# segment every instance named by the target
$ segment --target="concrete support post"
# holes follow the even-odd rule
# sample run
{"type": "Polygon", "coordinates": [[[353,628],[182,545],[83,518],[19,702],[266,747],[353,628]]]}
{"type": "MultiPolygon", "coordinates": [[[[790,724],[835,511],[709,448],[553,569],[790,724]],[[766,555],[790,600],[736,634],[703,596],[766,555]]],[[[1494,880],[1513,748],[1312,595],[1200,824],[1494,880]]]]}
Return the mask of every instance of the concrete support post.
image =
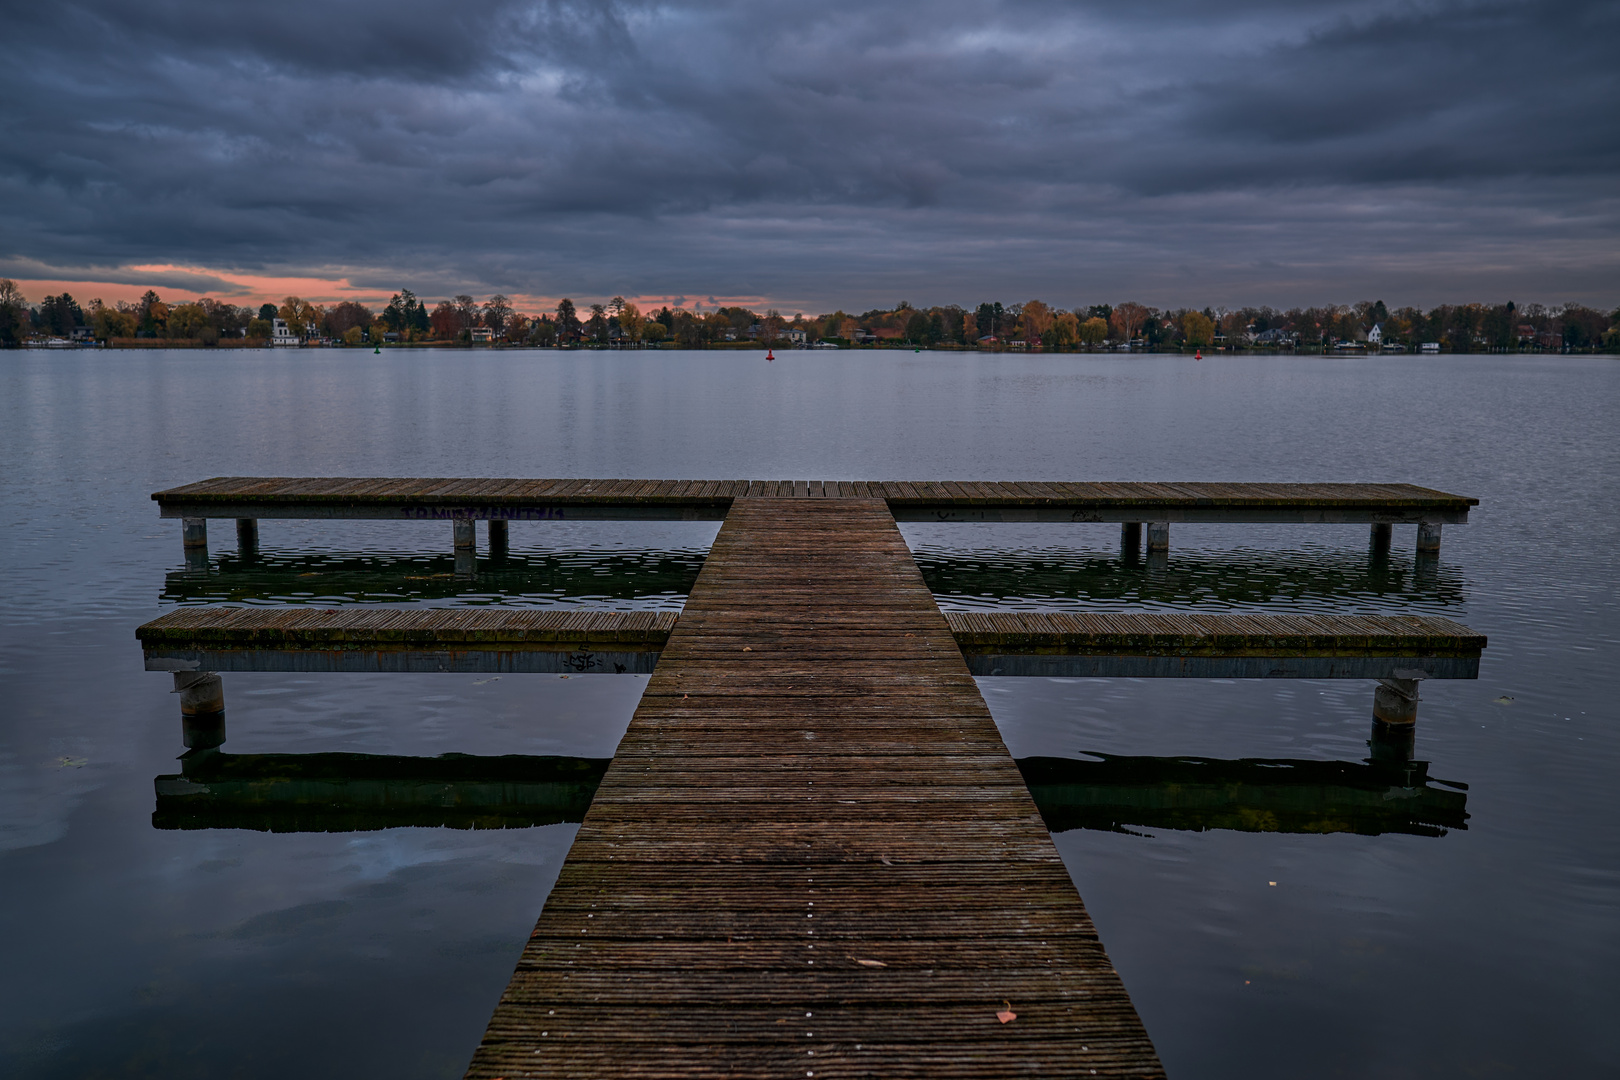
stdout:
{"type": "Polygon", "coordinates": [[[1437,522],[1421,522],[1418,527],[1417,546],[1417,552],[1425,554],[1437,553],[1440,549],[1442,528],[1441,524],[1437,522]]]}
{"type": "Polygon", "coordinates": [[[504,520],[492,520],[488,522],[489,555],[493,559],[504,559],[508,552],[509,537],[508,522],[504,520]]]}
{"type": "Polygon", "coordinates": [[[1147,549],[1150,554],[1156,552],[1169,552],[1169,522],[1149,522],[1147,530],[1147,549]]]}
{"type": "Polygon", "coordinates": [[[238,550],[238,557],[244,560],[251,560],[257,557],[259,542],[259,531],[257,519],[237,519],[236,523],[238,550]]]}
{"type": "Polygon", "coordinates": [[[182,518],[182,526],[183,546],[187,552],[199,549],[206,553],[208,547],[207,530],[207,518],[182,518]]]}
{"type": "Polygon", "coordinates": [[[1140,553],[1142,542],[1142,527],[1140,522],[1122,522],[1121,527],[1121,535],[1120,540],[1122,552],[1131,558],[1140,553]]]}
{"type": "Polygon", "coordinates": [[[183,744],[190,749],[205,749],[219,746],[225,741],[224,706],[222,679],[216,674],[208,672],[173,672],[175,693],[180,694],[183,744]]]}
{"type": "Polygon", "coordinates": [[[1371,525],[1370,548],[1374,554],[1388,554],[1392,541],[1392,525],[1385,523],[1375,523],[1371,525]]]}
{"type": "Polygon", "coordinates": [[[1376,720],[1393,725],[1412,725],[1416,723],[1419,698],[1417,679],[1399,678],[1381,679],[1375,689],[1374,700],[1374,716],[1376,720]]]}
{"type": "Polygon", "coordinates": [[[182,518],[183,549],[187,571],[194,574],[205,573],[209,570],[209,559],[206,523],[206,518],[182,518]]]}

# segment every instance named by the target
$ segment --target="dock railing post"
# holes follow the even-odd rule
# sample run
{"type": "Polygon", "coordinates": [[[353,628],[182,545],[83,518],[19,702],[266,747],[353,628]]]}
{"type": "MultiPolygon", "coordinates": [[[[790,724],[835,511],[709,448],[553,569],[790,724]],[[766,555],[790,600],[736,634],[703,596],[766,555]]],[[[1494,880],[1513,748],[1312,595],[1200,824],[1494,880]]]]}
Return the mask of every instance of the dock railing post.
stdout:
{"type": "Polygon", "coordinates": [[[1419,523],[1417,538],[1417,552],[1421,554],[1437,554],[1440,549],[1442,530],[1441,523],[1424,521],[1419,523]]]}
{"type": "Polygon", "coordinates": [[[257,558],[259,542],[259,532],[257,519],[247,518],[238,518],[236,522],[238,549],[238,557],[244,561],[251,561],[257,558]]]}
{"type": "Polygon", "coordinates": [[[1147,549],[1150,554],[1157,552],[1167,553],[1169,549],[1169,522],[1149,522],[1147,530],[1147,549]]]}

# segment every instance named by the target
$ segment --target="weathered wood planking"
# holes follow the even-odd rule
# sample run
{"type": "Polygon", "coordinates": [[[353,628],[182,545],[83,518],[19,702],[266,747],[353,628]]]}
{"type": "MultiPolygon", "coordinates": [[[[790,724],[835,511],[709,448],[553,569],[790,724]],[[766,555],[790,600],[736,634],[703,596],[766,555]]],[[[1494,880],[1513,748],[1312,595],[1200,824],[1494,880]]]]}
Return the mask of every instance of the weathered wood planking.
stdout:
{"type": "Polygon", "coordinates": [[[1448,619],[1413,616],[1358,616],[1028,612],[951,612],[945,618],[974,675],[1069,677],[1319,678],[1413,678],[1476,678],[1486,637],[1448,619]]]}
{"type": "MultiPolygon", "coordinates": [[[[137,629],[150,670],[440,671],[649,673],[677,622],[675,612],[504,609],[485,607],[438,609],[199,607],[174,611],[137,629]]],[[[1428,678],[1475,678],[1486,638],[1451,620],[1416,616],[1218,615],[1015,611],[948,613],[946,623],[975,675],[1246,678],[1387,678],[1402,670],[1422,670],[1428,678]]],[[[818,656],[824,661],[908,660],[905,650],[891,656],[892,634],[848,626],[844,642],[826,642],[818,656]]],[[[772,646],[799,629],[761,628],[750,632],[772,646]]]]}
{"type": "Polygon", "coordinates": [[[179,609],[137,628],[148,670],[183,671],[429,671],[560,673],[651,673],[677,616],[671,611],[531,610],[471,607],[445,609],[196,607],[179,609]]]}
{"type": "Polygon", "coordinates": [[[1155,1052],[900,534],[881,500],[740,498],[727,518],[467,1073],[469,1077],[1090,1076],[1162,1076],[1155,1052]]]}
{"type": "Polygon", "coordinates": [[[1478,500],[1407,484],[1337,483],[1332,484],[916,481],[743,481],[570,479],[324,478],[219,477],[152,494],[165,518],[377,518],[403,520],[722,519],[734,499],[745,497],[795,499],[856,498],[884,500],[898,521],[1061,521],[1463,523],[1478,500]]]}

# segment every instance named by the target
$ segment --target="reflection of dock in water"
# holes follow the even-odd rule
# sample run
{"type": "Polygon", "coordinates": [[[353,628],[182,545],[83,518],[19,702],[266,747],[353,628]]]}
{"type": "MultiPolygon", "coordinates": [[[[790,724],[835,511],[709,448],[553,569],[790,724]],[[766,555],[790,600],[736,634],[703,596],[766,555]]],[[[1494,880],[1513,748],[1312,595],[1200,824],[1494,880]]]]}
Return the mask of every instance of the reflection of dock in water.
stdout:
{"type": "Polygon", "coordinates": [[[475,561],[476,587],[469,586],[466,574],[458,575],[455,557],[397,553],[262,551],[246,554],[227,550],[212,558],[205,574],[190,570],[166,573],[162,601],[170,603],[396,603],[486,597],[493,601],[526,603],[638,601],[638,606],[679,606],[701,570],[705,550],[680,548],[659,550],[548,550],[515,552],[498,558],[481,558],[475,561]]]}
{"type": "MultiPolygon", "coordinates": [[[[156,777],[154,827],[162,829],[242,829],[277,832],[347,832],[405,827],[516,828],[581,821],[610,761],[567,757],[446,755],[428,758],[339,753],[234,755],[205,749],[184,756],[181,774],[156,777]]],[[[1143,828],[1201,831],[1219,829],[1266,832],[1443,835],[1449,829],[1466,829],[1465,786],[1429,779],[1425,761],[1362,762],[1094,755],[1094,760],[1035,757],[1016,761],[1043,820],[1052,833],[1078,829],[1121,831],[1143,828]]]]}
{"type": "Polygon", "coordinates": [[[1094,760],[1034,757],[1017,762],[1048,828],[1055,833],[1075,829],[1115,831],[1154,829],[1201,831],[1219,829],[1256,832],[1444,835],[1448,829],[1466,829],[1466,786],[1428,778],[1426,761],[1333,761],[1112,756],[1098,754],[1094,760]]]}
{"type": "Polygon", "coordinates": [[[609,760],[564,757],[444,755],[436,758],[338,753],[233,755],[214,750],[193,750],[182,758],[182,773],[157,777],[153,826],[162,829],[226,828],[276,832],[348,832],[404,827],[444,827],[462,829],[519,828],[582,820],[609,760]]]}

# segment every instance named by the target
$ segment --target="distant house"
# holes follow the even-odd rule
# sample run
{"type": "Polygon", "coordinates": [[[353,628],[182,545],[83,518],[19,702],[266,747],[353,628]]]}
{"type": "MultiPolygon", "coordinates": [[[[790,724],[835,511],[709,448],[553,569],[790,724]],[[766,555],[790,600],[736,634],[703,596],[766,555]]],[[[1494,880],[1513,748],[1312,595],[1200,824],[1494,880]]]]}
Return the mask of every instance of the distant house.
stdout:
{"type": "Polygon", "coordinates": [[[803,344],[806,340],[806,333],[802,328],[788,327],[781,332],[783,337],[794,344],[803,344]]]}
{"type": "Polygon", "coordinates": [[[1381,324],[1375,324],[1367,334],[1366,339],[1369,347],[1376,347],[1382,344],[1383,336],[1381,324]]]}
{"type": "Polygon", "coordinates": [[[270,343],[273,347],[297,347],[300,343],[299,337],[293,333],[286,321],[278,317],[272,320],[272,332],[270,343]]]}
{"type": "Polygon", "coordinates": [[[470,329],[470,338],[473,343],[490,343],[492,340],[492,329],[485,327],[474,327],[470,329]]]}
{"type": "Polygon", "coordinates": [[[1293,334],[1286,330],[1278,328],[1266,330],[1253,336],[1252,343],[1256,345],[1275,347],[1291,346],[1297,339],[1297,334],[1293,334]]]}

